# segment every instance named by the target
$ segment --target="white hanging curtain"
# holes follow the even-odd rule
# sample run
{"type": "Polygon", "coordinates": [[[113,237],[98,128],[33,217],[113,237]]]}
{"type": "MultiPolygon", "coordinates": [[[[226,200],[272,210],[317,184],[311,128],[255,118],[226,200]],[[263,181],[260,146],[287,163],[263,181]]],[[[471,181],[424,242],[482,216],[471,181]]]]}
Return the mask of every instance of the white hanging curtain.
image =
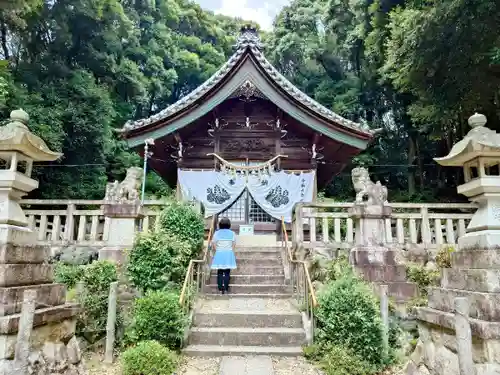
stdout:
{"type": "Polygon", "coordinates": [[[313,198],[315,175],[315,171],[305,172],[298,174],[284,172],[242,173],[207,171],[191,171],[178,169],[179,182],[183,198],[187,200],[195,199],[203,203],[205,210],[205,218],[220,213],[230,206],[242,193],[246,187],[256,203],[271,216],[277,219],[284,218],[285,222],[290,223],[292,219],[292,211],[295,204],[301,202],[311,202],[313,198]]]}
{"type": "Polygon", "coordinates": [[[253,175],[249,176],[247,186],[248,190],[257,204],[271,216],[277,219],[284,218],[285,223],[290,223],[292,219],[293,208],[296,203],[303,202],[311,202],[313,198],[315,175],[314,171],[297,174],[281,171],[271,174],[268,178],[267,176],[261,177],[253,175]]]}
{"type": "Polygon", "coordinates": [[[205,217],[210,217],[223,211],[231,205],[242,193],[245,188],[245,180],[236,176],[221,173],[214,171],[196,171],[184,170],[178,169],[178,178],[183,198],[187,200],[195,199],[204,205],[205,213],[205,217]]]}

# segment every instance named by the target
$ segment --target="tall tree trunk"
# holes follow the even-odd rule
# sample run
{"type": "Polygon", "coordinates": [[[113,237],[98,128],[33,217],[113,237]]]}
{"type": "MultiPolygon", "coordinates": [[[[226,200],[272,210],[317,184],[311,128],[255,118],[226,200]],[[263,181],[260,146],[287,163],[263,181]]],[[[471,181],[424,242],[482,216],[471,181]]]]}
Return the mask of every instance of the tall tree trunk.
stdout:
{"type": "Polygon", "coordinates": [[[419,176],[420,177],[419,181],[420,189],[423,190],[425,186],[424,170],[423,163],[423,159],[421,154],[420,143],[418,137],[415,142],[416,146],[416,157],[418,166],[419,176]]]}
{"type": "Polygon", "coordinates": [[[416,188],[414,168],[413,164],[415,159],[416,153],[416,148],[415,141],[412,135],[408,133],[408,162],[407,160],[408,167],[407,174],[408,188],[408,192],[410,196],[415,194],[416,188]]]}
{"type": "Polygon", "coordinates": [[[9,60],[10,58],[10,56],[7,44],[7,27],[4,21],[2,19],[0,26],[0,36],[2,48],[5,60],[9,60]]]}

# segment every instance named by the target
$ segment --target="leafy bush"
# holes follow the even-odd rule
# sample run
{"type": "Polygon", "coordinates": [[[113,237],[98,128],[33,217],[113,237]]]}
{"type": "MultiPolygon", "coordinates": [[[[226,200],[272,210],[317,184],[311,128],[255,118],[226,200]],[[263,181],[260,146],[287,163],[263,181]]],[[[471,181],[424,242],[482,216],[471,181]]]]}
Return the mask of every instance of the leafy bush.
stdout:
{"type": "Polygon", "coordinates": [[[143,341],[134,346],[129,348],[122,354],[121,359],[124,375],[155,375],[162,374],[169,375],[173,373],[177,367],[178,359],[175,353],[159,343],[155,341],[143,341]]]}
{"type": "Polygon", "coordinates": [[[333,345],[329,345],[325,347],[320,346],[305,348],[305,356],[309,359],[315,360],[319,362],[320,367],[324,370],[326,375],[368,375],[376,373],[378,371],[377,367],[364,360],[352,350],[339,346],[333,345]]]}
{"type": "Polygon", "coordinates": [[[74,288],[77,282],[82,280],[84,272],[84,267],[76,265],[66,265],[62,263],[57,263],[55,266],[54,275],[54,279],[56,283],[61,283],[67,286],[67,288],[74,288]]]}
{"type": "Polygon", "coordinates": [[[406,272],[408,280],[414,282],[418,285],[419,291],[421,296],[427,296],[427,287],[438,284],[440,276],[440,271],[435,271],[427,270],[424,266],[416,264],[408,264],[406,268],[406,272]]]}
{"type": "MultiPolygon", "coordinates": [[[[95,342],[105,335],[107,316],[109,291],[111,282],[117,281],[117,269],[114,263],[107,261],[98,261],[84,267],[84,271],[82,277],[84,284],[84,288],[79,299],[82,308],[78,318],[77,325],[78,333],[91,343],[95,342]]],[[[117,316],[117,324],[120,325],[120,318],[117,316]]]]}
{"type": "Polygon", "coordinates": [[[179,239],[186,242],[190,245],[192,253],[190,254],[190,258],[198,253],[203,244],[205,224],[202,216],[195,211],[192,207],[184,203],[174,201],[166,206],[159,215],[158,222],[158,229],[172,234],[179,239]]]}
{"type": "Polygon", "coordinates": [[[387,359],[383,357],[382,323],[380,317],[378,303],[369,286],[355,277],[348,275],[332,282],[325,286],[318,297],[319,304],[316,314],[318,322],[318,341],[324,345],[329,344],[340,345],[352,350],[365,360],[372,364],[380,365],[387,359]]]}
{"type": "Polygon", "coordinates": [[[179,285],[183,282],[188,265],[191,258],[191,249],[189,244],[180,240],[174,236],[163,231],[141,234],[136,239],[132,250],[130,251],[127,269],[130,280],[135,286],[143,292],[150,290],[159,290],[168,287],[170,284],[179,285]]]}
{"type": "Polygon", "coordinates": [[[155,340],[171,349],[179,348],[187,323],[187,319],[179,303],[179,295],[171,291],[150,291],[145,296],[135,300],[133,308],[133,317],[131,325],[126,329],[125,338],[126,343],[133,344],[146,340],[155,340]]]}
{"type": "Polygon", "coordinates": [[[351,264],[349,262],[348,256],[341,254],[330,263],[327,268],[327,280],[334,281],[347,276],[354,277],[354,271],[351,264]]]}
{"type": "Polygon", "coordinates": [[[447,247],[442,247],[439,251],[436,256],[436,263],[439,268],[451,268],[451,254],[456,250],[452,247],[451,246],[447,247]]]}

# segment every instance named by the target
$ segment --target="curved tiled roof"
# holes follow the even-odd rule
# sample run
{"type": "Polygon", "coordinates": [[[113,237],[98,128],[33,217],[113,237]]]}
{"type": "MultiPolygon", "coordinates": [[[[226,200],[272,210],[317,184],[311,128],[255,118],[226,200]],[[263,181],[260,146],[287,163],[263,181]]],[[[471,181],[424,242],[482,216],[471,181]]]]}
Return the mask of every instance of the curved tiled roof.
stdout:
{"type": "Polygon", "coordinates": [[[274,81],[278,85],[286,92],[295,99],[315,113],[336,123],[341,125],[346,128],[369,135],[373,135],[375,131],[368,129],[360,124],[346,119],[323,106],[311,98],[296,87],[279,72],[264,56],[260,39],[254,28],[246,27],[242,31],[238,39],[236,52],[230,58],[214,75],[193,91],[175,103],[148,118],[127,122],[122,129],[123,132],[139,129],[166,118],[185,109],[209,91],[225,77],[240,60],[248,48],[264,70],[274,81]]]}

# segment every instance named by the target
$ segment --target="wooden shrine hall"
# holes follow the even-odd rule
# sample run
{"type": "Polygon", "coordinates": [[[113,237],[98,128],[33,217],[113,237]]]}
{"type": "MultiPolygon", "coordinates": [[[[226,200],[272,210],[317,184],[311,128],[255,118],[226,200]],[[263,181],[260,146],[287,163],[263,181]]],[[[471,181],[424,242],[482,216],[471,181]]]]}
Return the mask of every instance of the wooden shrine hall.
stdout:
{"type": "Polygon", "coordinates": [[[148,161],[148,166],[153,169],[172,186],[176,186],[183,199],[200,201],[203,205],[206,218],[216,214],[229,217],[234,224],[254,224],[256,230],[275,229],[275,220],[284,217],[287,222],[291,221],[292,209],[296,203],[314,200],[318,189],[326,185],[345,165],[354,156],[367,147],[373,136],[373,132],[334,113],[300,91],[275,69],[264,56],[262,45],[255,28],[244,27],[239,36],[234,54],[212,77],[188,95],[149,118],[126,122],[121,133],[131,147],[143,156],[145,143],[154,140],[154,145],[148,146],[153,155],[148,161]]]}

